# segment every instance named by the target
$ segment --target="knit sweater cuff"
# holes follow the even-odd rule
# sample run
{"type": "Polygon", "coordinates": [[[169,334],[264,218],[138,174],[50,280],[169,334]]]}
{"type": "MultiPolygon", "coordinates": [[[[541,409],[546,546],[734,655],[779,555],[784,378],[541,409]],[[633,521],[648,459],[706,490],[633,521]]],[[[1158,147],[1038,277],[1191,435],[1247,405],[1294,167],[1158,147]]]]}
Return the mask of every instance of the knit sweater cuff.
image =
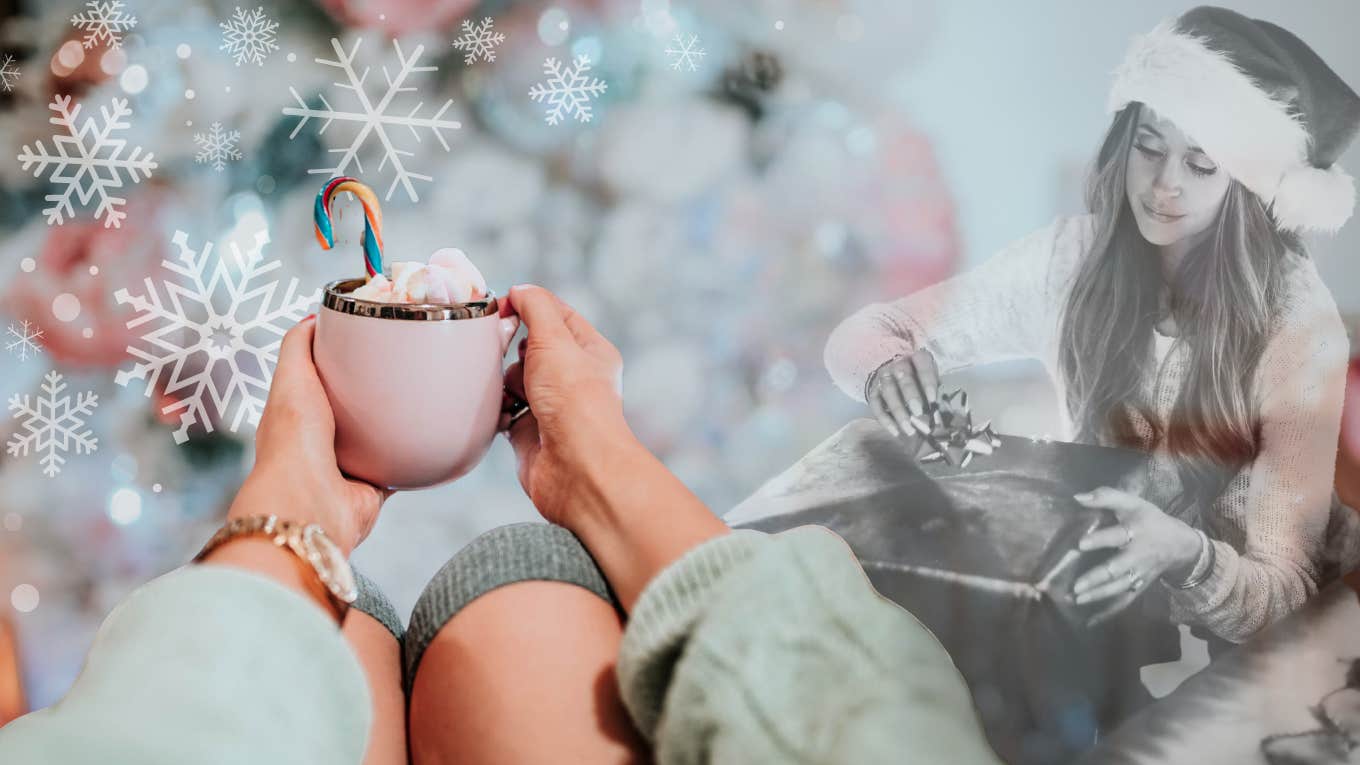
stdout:
{"type": "MultiPolygon", "coordinates": [[[[898,356],[907,355],[915,351],[914,338],[924,336],[914,325],[908,337],[890,333],[873,332],[865,333],[863,325],[866,320],[862,312],[850,317],[834,330],[824,349],[823,360],[834,384],[848,396],[861,403],[867,403],[866,387],[872,374],[884,364],[898,356]]],[[[862,310],[873,310],[882,306],[872,305],[862,310]]]]}
{"type": "Polygon", "coordinates": [[[620,645],[617,672],[622,699],[634,722],[649,742],[653,741],[671,674],[688,635],[724,579],[752,559],[761,548],[772,541],[767,533],[750,530],[734,530],[696,546],[668,566],[648,583],[637,600],[631,613],[620,645]]]}
{"type": "Polygon", "coordinates": [[[302,595],[259,573],[208,562],[184,566],[144,584],[121,601],[100,626],[79,677],[61,701],[0,728],[0,762],[270,763],[300,762],[357,763],[363,758],[372,721],[372,700],[362,667],[330,615],[302,595]]]}
{"type": "Polygon", "coordinates": [[[1210,539],[1213,549],[1213,564],[1209,574],[1201,583],[1193,587],[1183,589],[1171,587],[1166,587],[1173,607],[1184,617],[1203,623],[1213,631],[1228,639],[1234,639],[1231,635],[1221,634],[1221,625],[1212,624],[1213,616],[1231,593],[1234,581],[1237,575],[1236,567],[1240,559],[1237,551],[1226,542],[1210,539]]]}

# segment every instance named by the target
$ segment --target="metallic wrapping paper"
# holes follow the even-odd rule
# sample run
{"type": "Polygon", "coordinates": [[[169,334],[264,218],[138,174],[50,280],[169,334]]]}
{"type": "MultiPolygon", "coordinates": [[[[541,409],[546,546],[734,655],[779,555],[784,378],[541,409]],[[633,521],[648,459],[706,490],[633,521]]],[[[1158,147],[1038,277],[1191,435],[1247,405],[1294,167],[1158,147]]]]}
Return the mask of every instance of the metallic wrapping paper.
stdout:
{"type": "Polygon", "coordinates": [[[994,434],[998,446],[972,460],[918,460],[916,452],[931,446],[910,435],[894,437],[872,420],[854,423],[799,461],[797,485],[835,483],[832,468],[842,470],[853,460],[859,486],[843,486],[846,496],[733,526],[775,532],[807,524],[825,525],[846,540],[878,592],[910,611],[937,635],[972,688],[991,744],[1007,762],[1035,762],[1072,757],[1089,745],[1096,731],[1107,729],[1149,700],[1138,681],[1138,666],[1170,659],[1164,639],[1174,640],[1174,627],[1143,617],[1139,602],[1108,623],[1088,629],[1084,622],[1104,604],[1077,606],[1069,593],[1076,576],[1112,555],[1110,551],[1077,552],[1076,541],[1088,531],[1115,520],[1107,511],[1080,506],[1071,495],[1103,485],[1121,485],[1145,464],[1142,452],[994,434]],[[1087,720],[1090,729],[1073,728],[1073,719],[1087,720]]]}

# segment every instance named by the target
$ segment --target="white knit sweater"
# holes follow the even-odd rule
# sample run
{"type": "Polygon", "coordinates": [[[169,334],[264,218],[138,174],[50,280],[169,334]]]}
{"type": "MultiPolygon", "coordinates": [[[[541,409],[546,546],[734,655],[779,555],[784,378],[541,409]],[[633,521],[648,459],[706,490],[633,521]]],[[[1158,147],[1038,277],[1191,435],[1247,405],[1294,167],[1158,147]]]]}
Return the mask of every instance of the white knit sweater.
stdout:
{"type": "MultiPolygon", "coordinates": [[[[1332,492],[1349,347],[1345,329],[1331,295],[1311,260],[1293,254],[1285,304],[1257,370],[1262,421],[1260,453],[1236,475],[1210,508],[1198,508],[1185,521],[1207,532],[1215,547],[1213,569],[1207,580],[1190,590],[1162,586],[1177,622],[1202,625],[1224,638],[1238,643],[1303,604],[1318,588],[1330,518],[1347,531],[1355,529],[1354,520],[1332,492]]],[[[824,360],[835,384],[851,397],[864,402],[867,377],[885,361],[924,346],[935,356],[941,376],[973,365],[1018,358],[1041,359],[1063,403],[1066,399],[1058,364],[1058,320],[1080,258],[1088,252],[1095,226],[1093,215],[1059,217],[1049,225],[1015,242],[977,267],[891,302],[869,304],[843,321],[829,336],[824,360]]],[[[1187,344],[1156,332],[1148,340],[1160,373],[1142,382],[1144,401],[1152,402],[1163,427],[1186,374],[1187,344]]],[[[1152,448],[1145,498],[1164,509],[1181,488],[1164,443],[1152,448]]],[[[1064,440],[1073,439],[1072,414],[1059,405],[1064,440]]]]}

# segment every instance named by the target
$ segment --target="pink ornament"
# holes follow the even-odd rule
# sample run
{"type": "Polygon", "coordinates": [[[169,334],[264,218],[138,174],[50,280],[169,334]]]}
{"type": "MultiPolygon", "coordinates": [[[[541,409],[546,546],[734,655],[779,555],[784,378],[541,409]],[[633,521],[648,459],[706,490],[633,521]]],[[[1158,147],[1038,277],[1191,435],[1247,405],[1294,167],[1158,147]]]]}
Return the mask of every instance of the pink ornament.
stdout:
{"type": "Polygon", "coordinates": [[[35,258],[36,266],[32,272],[15,272],[4,295],[4,304],[14,317],[34,322],[42,329],[44,349],[59,363],[112,367],[126,359],[126,349],[139,334],[126,327],[126,316],[112,297],[118,288],[134,288],[170,255],[168,238],[162,235],[158,223],[167,198],[164,191],[152,191],[132,197],[127,204],[128,216],[121,228],[105,228],[100,222],[75,219],[50,228],[35,258]]]}
{"type": "Polygon", "coordinates": [[[393,37],[419,30],[429,30],[447,27],[476,6],[475,0],[317,0],[317,4],[338,21],[347,26],[380,30],[393,37]]]}
{"type": "Polygon", "coordinates": [[[953,196],[943,175],[928,137],[903,120],[881,118],[878,122],[879,168],[861,190],[882,223],[884,284],[892,295],[905,295],[952,275],[960,268],[962,251],[957,231],[953,196]]]}

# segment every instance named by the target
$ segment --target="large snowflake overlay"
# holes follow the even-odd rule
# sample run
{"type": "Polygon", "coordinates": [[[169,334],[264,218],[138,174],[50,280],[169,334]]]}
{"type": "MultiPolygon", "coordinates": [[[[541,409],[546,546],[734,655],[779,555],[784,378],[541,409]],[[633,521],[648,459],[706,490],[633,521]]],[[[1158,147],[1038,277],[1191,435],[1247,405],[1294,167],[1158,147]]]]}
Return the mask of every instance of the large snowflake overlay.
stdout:
{"type": "Polygon", "coordinates": [[[21,74],[20,69],[16,66],[12,55],[6,54],[0,66],[0,88],[7,92],[12,92],[18,78],[21,74]]]}
{"type": "Polygon", "coordinates": [[[495,48],[504,41],[505,37],[503,33],[493,31],[493,20],[487,17],[475,26],[471,21],[465,20],[461,23],[462,34],[453,41],[453,47],[467,52],[464,59],[464,64],[471,65],[479,59],[489,63],[495,61],[495,48]]]}
{"type": "Polygon", "coordinates": [[[394,76],[386,66],[382,67],[386,85],[376,103],[364,87],[370,68],[366,67],[358,73],[354,60],[363,38],[356,40],[351,50],[346,53],[338,39],[332,38],[332,45],[336,53],[336,60],[316,59],[317,63],[341,69],[346,82],[334,82],[336,87],[351,92],[357,105],[355,110],[343,111],[334,109],[323,94],[318,96],[322,108],[311,108],[293,87],[289,89],[299,106],[283,108],[283,114],[301,118],[290,135],[290,140],[314,117],[323,121],[318,133],[323,133],[334,120],[358,123],[358,129],[347,147],[329,150],[342,155],[333,167],[309,169],[309,173],[336,176],[346,175],[351,162],[363,173],[357,154],[370,135],[376,135],[384,154],[379,170],[390,164],[394,176],[384,198],[390,200],[398,185],[402,186],[413,203],[420,200],[413,181],[431,181],[432,177],[407,168],[405,158],[412,156],[412,152],[398,148],[393,139],[394,128],[405,127],[419,143],[421,128],[433,134],[446,152],[450,147],[441,131],[459,129],[462,123],[442,116],[452,105],[452,99],[447,100],[431,117],[419,117],[424,102],[417,103],[406,115],[390,112],[396,96],[416,89],[404,83],[413,73],[437,71],[437,67],[417,65],[425,48],[419,44],[408,58],[404,55],[398,41],[392,42],[400,66],[394,76]]]}
{"type": "Polygon", "coordinates": [[[679,70],[684,66],[688,67],[689,71],[698,71],[699,59],[706,55],[706,51],[698,46],[699,40],[697,35],[690,35],[688,41],[684,40],[681,35],[676,34],[670,47],[666,48],[664,52],[670,57],[672,69],[679,70]]]}
{"type": "Polygon", "coordinates": [[[41,350],[39,342],[43,336],[43,331],[35,324],[27,320],[22,320],[17,328],[12,322],[7,329],[7,337],[6,350],[17,355],[21,361],[25,361],[31,356],[36,356],[41,350]]]}
{"type": "Polygon", "coordinates": [[[126,322],[129,329],[157,322],[161,325],[141,336],[146,348],[130,346],[126,350],[136,361],[131,370],[118,370],[115,381],[124,387],[133,380],[144,380],[146,396],[162,382],[165,395],[176,400],[163,408],[163,414],[179,413],[180,427],[174,432],[175,443],[185,443],[195,422],[211,433],[215,418],[236,432],[243,420],[256,426],[264,406],[283,333],[308,313],[319,292],[298,293],[298,279],[291,278],[282,297],[275,299],[279,281],[261,279],[281,265],[278,260],[265,260],[262,252],[269,239],[267,232],[257,232],[253,246],[244,251],[232,242],[229,257],[215,256],[211,241],[199,251],[189,248],[187,233],[177,230],[172,240],[180,253],[177,261],[165,260],[161,265],[180,278],[163,283],[164,301],[150,278],[145,279],[146,296],[133,296],[124,288],[114,293],[118,304],[130,304],[139,315],[126,322]]]}
{"type": "Polygon", "coordinates": [[[121,48],[123,33],[137,25],[137,18],[122,11],[124,4],[121,0],[100,1],[91,0],[85,4],[89,10],[72,16],[71,23],[75,28],[86,32],[83,41],[84,48],[92,48],[101,43],[107,43],[110,48],[121,48]]]}
{"type": "Polygon", "coordinates": [[[199,150],[195,155],[195,162],[200,163],[211,163],[212,167],[219,172],[225,169],[225,162],[239,160],[243,156],[236,146],[241,134],[238,130],[224,131],[220,122],[213,122],[208,133],[195,133],[193,139],[199,150]]]}
{"type": "Polygon", "coordinates": [[[548,78],[547,83],[537,83],[530,88],[529,95],[536,102],[546,101],[551,107],[544,118],[548,125],[557,125],[563,117],[574,116],[579,122],[589,122],[592,117],[592,106],[589,100],[605,92],[608,84],[597,78],[587,78],[586,74],[592,68],[589,56],[581,55],[576,58],[573,66],[563,66],[554,57],[546,59],[543,66],[544,73],[548,78]]]}
{"type": "Polygon", "coordinates": [[[123,187],[123,173],[134,183],[151,176],[152,170],[158,166],[151,151],[142,156],[142,147],[135,147],[125,156],[126,141],[112,134],[129,126],[125,118],[131,114],[127,100],[116,98],[100,109],[101,120],[90,117],[77,127],[82,105],[72,106],[72,96],[55,95],[49,107],[56,114],[48,120],[66,133],[53,136],[54,153],[49,153],[42,141],[38,141],[31,150],[26,144],[18,156],[25,171],[32,167],[34,176],[39,177],[49,165],[54,167],[50,181],[63,189],[58,193],[46,195],[45,200],[53,204],[43,210],[49,224],[60,224],[74,214],[72,196],[84,206],[97,197],[98,203],[94,216],[103,219],[105,227],[120,227],[127,214],[122,208],[126,200],[109,192],[123,187]]]}
{"type": "Polygon", "coordinates": [[[40,463],[46,476],[55,477],[65,462],[64,454],[73,451],[77,454],[93,452],[97,446],[97,439],[85,425],[85,418],[91,415],[97,404],[97,395],[92,392],[79,393],[73,404],[70,396],[60,396],[67,386],[59,373],[52,371],[45,376],[41,395],[33,399],[26,395],[15,394],[9,399],[8,406],[13,418],[22,419],[19,431],[15,433],[6,445],[10,456],[21,457],[31,453],[41,453],[40,463]]]}
{"type": "Polygon", "coordinates": [[[232,55],[237,66],[243,63],[254,63],[262,67],[270,52],[279,49],[275,39],[279,24],[264,13],[263,5],[252,11],[246,11],[236,6],[232,20],[218,24],[223,31],[223,43],[219,49],[227,51],[232,55]]]}

